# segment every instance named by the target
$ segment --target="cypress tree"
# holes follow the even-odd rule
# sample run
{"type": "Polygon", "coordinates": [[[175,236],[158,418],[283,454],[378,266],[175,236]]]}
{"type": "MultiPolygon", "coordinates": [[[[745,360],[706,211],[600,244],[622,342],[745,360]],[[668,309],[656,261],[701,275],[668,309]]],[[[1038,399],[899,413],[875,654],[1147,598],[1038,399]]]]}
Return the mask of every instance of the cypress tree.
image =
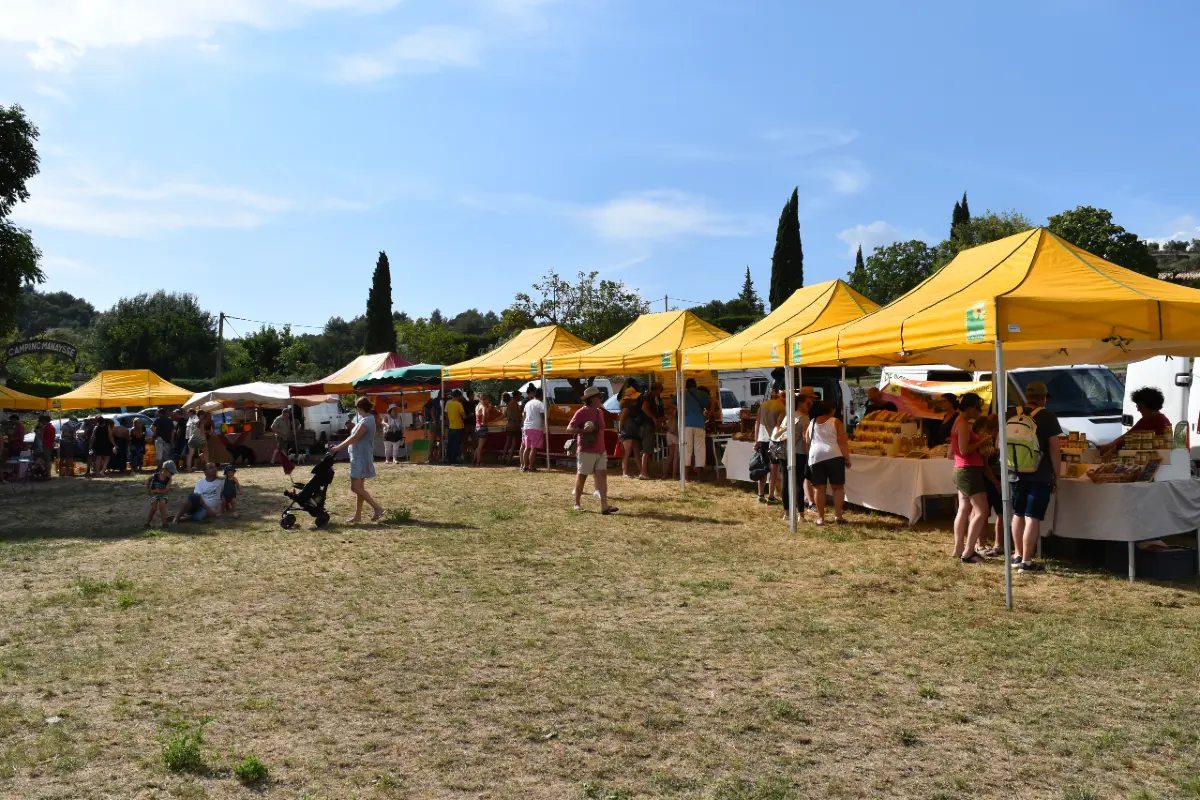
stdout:
{"type": "Polygon", "coordinates": [[[962,213],[961,204],[956,201],[952,214],[952,220],[950,228],[950,233],[948,238],[953,239],[957,228],[962,221],[962,213]]]}
{"type": "Polygon", "coordinates": [[[772,309],[777,308],[797,290],[803,286],[803,256],[798,213],[798,186],[784,207],[779,220],[776,243],[772,258],[772,269],[769,298],[772,309]]]}
{"type": "Polygon", "coordinates": [[[865,270],[865,266],[863,256],[861,244],[860,244],[857,249],[856,255],[855,270],[861,273],[865,270]]]}
{"type": "Polygon", "coordinates": [[[749,267],[747,265],[743,287],[738,298],[741,303],[745,305],[747,312],[751,314],[762,314],[764,310],[762,302],[755,289],[753,284],[749,267]]]}
{"type": "Polygon", "coordinates": [[[365,348],[367,353],[393,352],[396,348],[396,333],[393,321],[390,267],[387,255],[384,251],[380,251],[367,301],[365,348]]]}
{"type": "Polygon", "coordinates": [[[961,221],[965,223],[971,221],[971,216],[968,204],[966,191],[965,190],[961,202],[961,214],[962,218],[961,221]]]}

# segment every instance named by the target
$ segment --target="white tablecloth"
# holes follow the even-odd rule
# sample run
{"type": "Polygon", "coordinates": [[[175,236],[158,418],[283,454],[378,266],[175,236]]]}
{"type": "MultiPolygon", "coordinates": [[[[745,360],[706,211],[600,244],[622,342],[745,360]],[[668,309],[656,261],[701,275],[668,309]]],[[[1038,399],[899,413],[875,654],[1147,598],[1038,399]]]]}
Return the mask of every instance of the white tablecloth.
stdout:
{"type": "MultiPolygon", "coordinates": [[[[901,516],[913,524],[921,518],[921,500],[922,496],[951,495],[956,493],[953,481],[953,462],[948,459],[906,459],[856,455],[851,458],[853,466],[847,472],[846,497],[848,502],[867,508],[883,511],[901,516]]],[[[749,481],[749,462],[754,450],[753,443],[731,440],[725,451],[724,462],[729,480],[749,481]]]]}
{"type": "Polygon", "coordinates": [[[1200,524],[1200,481],[1192,479],[1121,484],[1097,484],[1084,480],[1062,480],[1047,515],[1054,535],[1069,538],[1130,542],[1149,540],[1196,530],[1200,524]]]}

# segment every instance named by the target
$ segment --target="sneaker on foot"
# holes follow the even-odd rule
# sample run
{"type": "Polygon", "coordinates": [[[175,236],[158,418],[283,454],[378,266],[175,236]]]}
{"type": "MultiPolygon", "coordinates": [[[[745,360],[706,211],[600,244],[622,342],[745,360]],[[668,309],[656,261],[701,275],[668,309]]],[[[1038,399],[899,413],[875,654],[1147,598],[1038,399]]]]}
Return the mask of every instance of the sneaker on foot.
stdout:
{"type": "Polygon", "coordinates": [[[1026,573],[1032,573],[1043,572],[1045,569],[1043,565],[1031,562],[1022,562],[1017,572],[1026,573]]]}
{"type": "Polygon", "coordinates": [[[576,512],[582,512],[583,510],[582,506],[579,504],[575,504],[572,509],[576,512]]]}
{"type": "Polygon", "coordinates": [[[601,511],[602,515],[610,515],[618,513],[618,508],[614,506],[610,506],[601,511]]]}

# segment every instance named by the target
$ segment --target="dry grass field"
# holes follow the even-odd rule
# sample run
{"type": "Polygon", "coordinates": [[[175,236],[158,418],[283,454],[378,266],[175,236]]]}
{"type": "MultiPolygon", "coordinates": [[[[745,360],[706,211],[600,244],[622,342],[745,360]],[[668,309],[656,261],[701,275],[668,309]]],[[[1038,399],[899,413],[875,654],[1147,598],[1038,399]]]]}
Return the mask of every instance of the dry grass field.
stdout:
{"type": "MultiPolygon", "coordinates": [[[[390,509],[409,509],[408,522],[314,530],[308,517],[290,533],[277,526],[284,480],[277,469],[243,470],[243,517],[146,533],[140,480],[59,481],[16,496],[0,486],[0,796],[19,798],[704,798],[708,800],[777,800],[783,798],[1200,798],[1200,599],[1196,585],[1139,584],[1054,562],[1046,575],[1015,575],[1017,610],[1004,611],[1001,565],[963,566],[948,557],[948,532],[858,512],[849,526],[788,532],[777,513],[736,488],[613,480],[619,517],[601,517],[594,497],[573,514],[567,473],[522,475],[513,470],[381,465],[371,487],[390,509]]],[[[335,520],[346,515],[349,502],[343,465],[331,493],[335,520]]]]}

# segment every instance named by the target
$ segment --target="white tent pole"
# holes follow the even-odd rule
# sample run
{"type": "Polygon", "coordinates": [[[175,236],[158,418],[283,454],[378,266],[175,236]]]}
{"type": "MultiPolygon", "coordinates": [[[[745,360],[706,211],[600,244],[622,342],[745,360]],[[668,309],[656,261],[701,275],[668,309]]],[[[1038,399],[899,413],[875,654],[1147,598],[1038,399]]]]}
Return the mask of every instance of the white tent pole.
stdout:
{"type": "Polygon", "coordinates": [[[685,423],[686,419],[684,411],[684,375],[677,350],[676,355],[676,382],[677,408],[676,412],[677,422],[677,458],[679,473],[680,488],[685,489],[687,484],[684,460],[684,437],[686,432],[685,423]]]}
{"type": "Polygon", "coordinates": [[[788,485],[785,489],[788,493],[789,509],[789,526],[793,534],[797,529],[797,509],[795,439],[795,417],[794,371],[793,367],[785,364],[785,400],[788,485]]]}
{"type": "Polygon", "coordinates": [[[1004,368],[1002,343],[998,338],[995,342],[995,361],[993,375],[996,385],[994,389],[994,404],[998,407],[1000,464],[1004,543],[1006,608],[1010,611],[1013,607],[1011,520],[1011,496],[1007,458],[1008,453],[1006,429],[1007,397],[1007,376],[1004,368]]]}
{"type": "Polygon", "coordinates": [[[543,396],[543,404],[544,408],[543,423],[544,429],[546,466],[547,472],[551,471],[550,442],[549,413],[550,400],[548,388],[548,384],[545,378],[545,372],[544,361],[539,360],[539,373],[543,396]]]}

